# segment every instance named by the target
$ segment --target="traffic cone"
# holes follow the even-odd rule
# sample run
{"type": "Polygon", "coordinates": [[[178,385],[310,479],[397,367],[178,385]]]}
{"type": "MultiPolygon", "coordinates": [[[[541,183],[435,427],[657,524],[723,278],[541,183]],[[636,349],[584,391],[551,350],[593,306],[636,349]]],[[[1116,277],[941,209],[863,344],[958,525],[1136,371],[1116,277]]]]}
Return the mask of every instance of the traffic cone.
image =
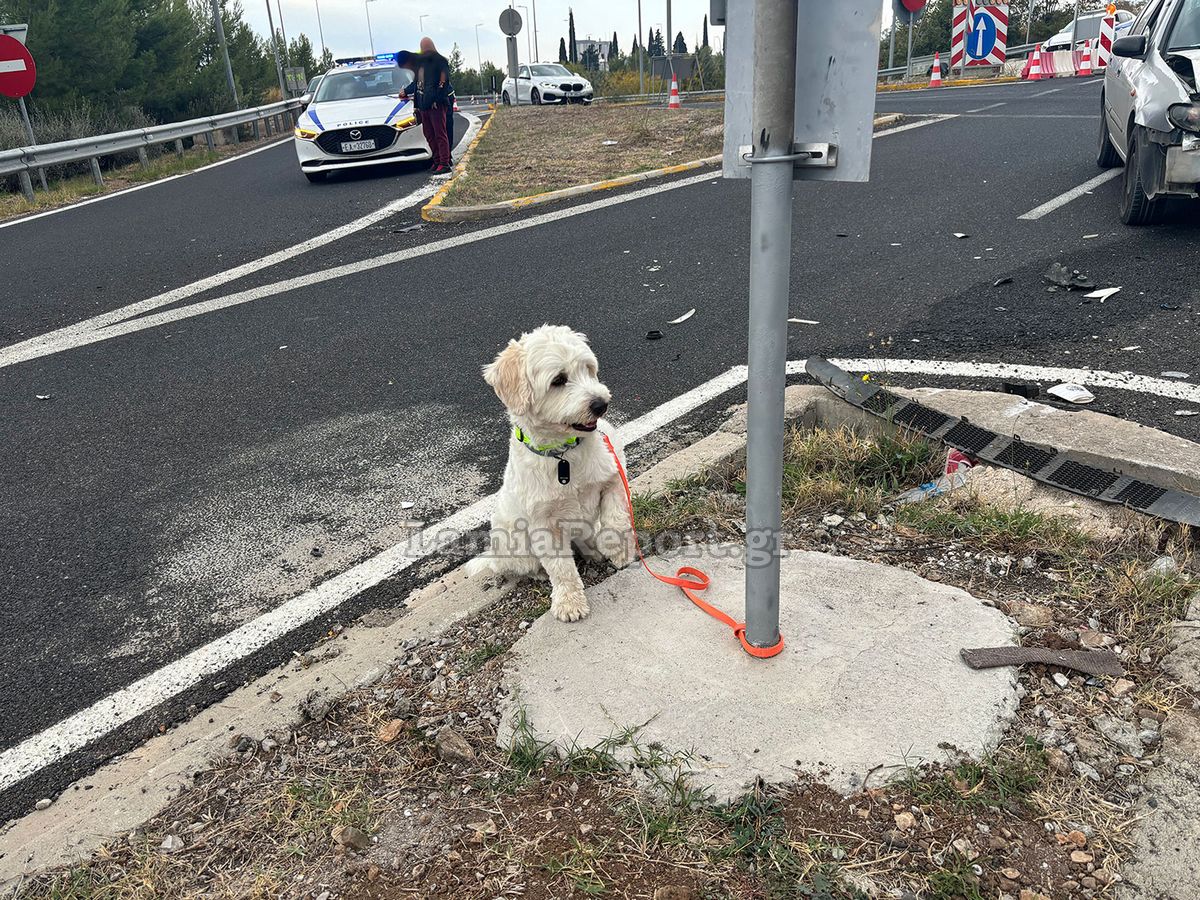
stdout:
{"type": "Polygon", "coordinates": [[[1085,44],[1082,53],[1081,63],[1076,77],[1091,77],[1093,74],[1090,49],[1090,45],[1085,44]]]}
{"type": "Polygon", "coordinates": [[[1031,65],[1028,78],[1030,80],[1043,80],[1045,77],[1042,72],[1041,58],[1042,52],[1041,45],[1039,42],[1036,46],[1031,58],[1031,65]]]}
{"type": "Polygon", "coordinates": [[[668,106],[669,109],[681,109],[681,104],[678,86],[677,77],[673,74],[669,101],[668,106]]]}
{"type": "Polygon", "coordinates": [[[453,111],[455,112],[459,112],[460,110],[457,100],[456,96],[453,105],[453,111]]]}
{"type": "Polygon", "coordinates": [[[940,66],[940,52],[935,52],[929,85],[930,88],[937,88],[942,86],[942,78],[940,66]]]}

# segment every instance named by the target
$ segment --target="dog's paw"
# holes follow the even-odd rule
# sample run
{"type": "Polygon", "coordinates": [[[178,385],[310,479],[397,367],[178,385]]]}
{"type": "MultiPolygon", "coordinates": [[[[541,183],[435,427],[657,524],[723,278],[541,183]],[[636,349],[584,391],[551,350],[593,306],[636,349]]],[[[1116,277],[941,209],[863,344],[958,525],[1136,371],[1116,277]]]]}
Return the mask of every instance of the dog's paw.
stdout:
{"type": "Polygon", "coordinates": [[[585,593],[581,590],[576,591],[565,591],[561,593],[556,592],[552,595],[551,612],[557,619],[563,622],[573,622],[581,620],[589,615],[590,609],[585,593]]]}
{"type": "Polygon", "coordinates": [[[468,561],[465,567],[465,573],[468,578],[494,574],[494,567],[490,559],[485,556],[478,556],[468,561]]]}
{"type": "Polygon", "coordinates": [[[609,562],[618,569],[622,569],[631,564],[635,559],[636,555],[634,541],[631,535],[623,540],[620,545],[612,549],[607,555],[609,562]]]}

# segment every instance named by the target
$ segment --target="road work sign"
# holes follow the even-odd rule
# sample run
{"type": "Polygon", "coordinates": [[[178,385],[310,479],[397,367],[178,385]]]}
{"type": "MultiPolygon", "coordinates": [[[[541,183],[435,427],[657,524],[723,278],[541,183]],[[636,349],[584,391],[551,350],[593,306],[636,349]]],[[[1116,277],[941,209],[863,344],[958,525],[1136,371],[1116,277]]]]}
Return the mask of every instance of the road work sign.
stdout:
{"type": "Polygon", "coordinates": [[[14,37],[7,35],[0,35],[0,95],[15,99],[28,95],[32,90],[36,81],[36,68],[32,57],[24,45],[14,37]]]}
{"type": "Polygon", "coordinates": [[[965,66],[990,66],[1003,65],[1006,60],[1007,35],[1009,20],[1009,6],[1005,4],[993,5],[982,5],[958,1],[953,8],[951,69],[959,68],[965,61],[965,66]]]}

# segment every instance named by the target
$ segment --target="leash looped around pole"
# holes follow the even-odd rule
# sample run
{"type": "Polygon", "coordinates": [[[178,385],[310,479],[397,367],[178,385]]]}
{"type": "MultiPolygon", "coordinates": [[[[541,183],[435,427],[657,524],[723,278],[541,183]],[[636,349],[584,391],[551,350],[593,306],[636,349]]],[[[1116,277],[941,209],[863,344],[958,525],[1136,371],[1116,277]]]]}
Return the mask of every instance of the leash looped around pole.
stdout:
{"type": "Polygon", "coordinates": [[[609,437],[605,434],[602,439],[614,461],[624,489],[631,526],[639,559],[643,567],[652,577],[665,584],[679,588],[690,601],[705,613],[730,627],[745,651],[754,658],[765,659],[778,655],[784,648],[784,639],[781,633],[777,645],[761,648],[750,644],[745,635],[745,623],[737,621],[723,611],[703,600],[698,594],[708,588],[711,582],[709,576],[701,570],[692,566],[681,566],[675,576],[662,575],[652,570],[646,561],[638,541],[629,480],[618,455],[609,437]]]}

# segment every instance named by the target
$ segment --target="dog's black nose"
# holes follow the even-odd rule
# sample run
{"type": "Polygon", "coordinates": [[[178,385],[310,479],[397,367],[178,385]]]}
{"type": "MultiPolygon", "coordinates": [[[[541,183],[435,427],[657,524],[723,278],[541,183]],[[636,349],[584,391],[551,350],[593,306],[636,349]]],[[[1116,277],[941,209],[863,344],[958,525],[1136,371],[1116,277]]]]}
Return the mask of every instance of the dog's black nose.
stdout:
{"type": "Polygon", "coordinates": [[[595,398],[590,404],[590,411],[597,417],[603,416],[609,406],[609,402],[595,398]]]}

